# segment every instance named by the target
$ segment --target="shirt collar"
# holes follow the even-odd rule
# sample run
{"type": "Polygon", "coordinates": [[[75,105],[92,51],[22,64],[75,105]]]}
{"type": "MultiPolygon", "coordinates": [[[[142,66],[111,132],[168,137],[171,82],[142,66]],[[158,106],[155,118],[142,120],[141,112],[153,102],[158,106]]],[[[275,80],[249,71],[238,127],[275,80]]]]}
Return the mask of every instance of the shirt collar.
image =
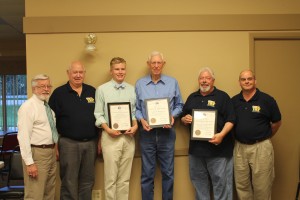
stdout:
{"type": "MultiPolygon", "coordinates": [[[[256,87],[256,92],[255,93],[251,98],[249,101],[254,101],[258,99],[260,92],[261,91],[257,88],[256,87]]],[[[240,100],[244,100],[243,94],[242,91],[239,93],[239,96],[240,100]]]]}
{"type": "Polygon", "coordinates": [[[124,89],[126,86],[127,85],[123,82],[120,84],[115,81],[112,79],[111,81],[114,87],[114,88],[118,89],[122,88],[120,89],[124,89]]]}
{"type": "MultiPolygon", "coordinates": [[[[150,73],[146,78],[146,85],[151,84],[149,83],[154,83],[152,80],[150,73]]],[[[160,80],[156,83],[161,82],[164,84],[166,83],[166,80],[164,75],[162,73],[160,79],[160,80]]]]}
{"type": "MultiPolygon", "coordinates": [[[[67,88],[69,92],[75,92],[77,91],[73,90],[69,82],[69,80],[66,85],[67,88]]],[[[85,83],[82,83],[82,93],[85,89],[85,83]]]]}
{"type": "Polygon", "coordinates": [[[44,105],[44,101],[38,98],[39,97],[35,94],[32,95],[36,102],[40,103],[38,104],[44,105]]]}

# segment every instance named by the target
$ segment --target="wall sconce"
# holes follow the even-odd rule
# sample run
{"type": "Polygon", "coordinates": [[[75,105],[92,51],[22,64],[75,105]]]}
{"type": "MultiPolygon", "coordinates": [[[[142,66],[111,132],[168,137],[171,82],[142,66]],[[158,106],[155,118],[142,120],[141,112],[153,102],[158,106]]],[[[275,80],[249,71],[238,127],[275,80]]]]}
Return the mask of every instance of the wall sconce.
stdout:
{"type": "Polygon", "coordinates": [[[92,33],[89,33],[85,36],[86,50],[87,51],[91,52],[96,50],[96,48],[95,44],[97,40],[97,38],[96,34],[92,33]]]}

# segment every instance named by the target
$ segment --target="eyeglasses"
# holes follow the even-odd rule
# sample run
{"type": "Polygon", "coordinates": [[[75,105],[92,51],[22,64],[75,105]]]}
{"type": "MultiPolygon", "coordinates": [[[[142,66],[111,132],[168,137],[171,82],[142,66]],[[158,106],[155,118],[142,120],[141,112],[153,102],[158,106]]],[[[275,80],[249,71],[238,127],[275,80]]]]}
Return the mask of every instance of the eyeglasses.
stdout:
{"type": "Polygon", "coordinates": [[[161,65],[165,62],[150,62],[150,64],[154,66],[155,65],[161,65]]]}
{"type": "Polygon", "coordinates": [[[43,85],[39,86],[36,86],[37,88],[45,90],[47,89],[51,89],[52,87],[52,85],[43,85]]]}
{"type": "Polygon", "coordinates": [[[251,81],[254,80],[254,77],[250,77],[246,78],[240,78],[241,83],[242,82],[245,82],[247,79],[247,81],[251,81]]]}

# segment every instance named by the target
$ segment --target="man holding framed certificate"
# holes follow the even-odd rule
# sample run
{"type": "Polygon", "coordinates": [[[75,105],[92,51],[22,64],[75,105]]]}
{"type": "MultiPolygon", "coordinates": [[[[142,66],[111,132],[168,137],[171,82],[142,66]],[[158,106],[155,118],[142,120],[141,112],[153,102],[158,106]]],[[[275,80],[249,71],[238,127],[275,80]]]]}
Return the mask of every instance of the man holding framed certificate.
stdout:
{"type": "Polygon", "coordinates": [[[141,178],[142,200],[153,200],[154,190],[154,181],[156,165],[156,158],[160,162],[160,166],[163,179],[162,180],[162,199],[167,200],[173,200],[174,168],[174,149],[176,136],[175,131],[173,126],[174,122],[174,118],[178,117],[182,111],[183,103],[177,80],[169,76],[163,75],[162,72],[165,62],[162,54],[159,52],[153,51],[148,58],[147,64],[149,68],[150,74],[140,79],[136,83],[136,93],[137,97],[136,116],[141,125],[139,130],[140,136],[141,155],[142,161],[142,174],[141,178]]]}
{"type": "Polygon", "coordinates": [[[206,67],[201,69],[198,78],[199,90],[190,94],[184,106],[181,120],[185,125],[189,125],[191,132],[191,137],[189,147],[190,179],[196,191],[196,200],[205,199],[210,199],[210,189],[209,176],[213,186],[214,199],[223,200],[228,200],[232,199],[233,187],[233,163],[232,159],[233,149],[233,139],[230,133],[236,120],[232,103],[227,93],[218,89],[214,85],[215,76],[213,72],[210,68],[206,67]]]}
{"type": "Polygon", "coordinates": [[[134,87],[124,81],[126,74],[126,62],[123,58],[115,57],[110,61],[110,73],[112,77],[112,80],[100,86],[96,90],[96,97],[95,95],[96,102],[94,115],[96,119],[96,126],[103,129],[101,137],[99,139],[101,144],[104,163],[104,176],[105,198],[106,200],[125,199],[129,199],[129,186],[133,157],[134,159],[135,147],[135,141],[134,136],[138,127],[135,116],[135,111],[136,97],[134,87]]]}

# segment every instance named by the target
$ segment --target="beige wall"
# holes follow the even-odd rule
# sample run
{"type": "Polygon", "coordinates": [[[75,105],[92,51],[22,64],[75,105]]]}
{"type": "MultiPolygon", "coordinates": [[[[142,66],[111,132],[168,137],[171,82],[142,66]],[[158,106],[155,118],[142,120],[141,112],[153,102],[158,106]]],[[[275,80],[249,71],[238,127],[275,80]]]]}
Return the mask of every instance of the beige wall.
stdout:
{"type": "MultiPolygon", "coordinates": [[[[147,73],[146,60],[149,53],[154,50],[163,52],[167,61],[164,72],[169,75],[174,76],[179,82],[184,102],[190,93],[197,89],[197,74],[200,67],[209,66],[215,70],[217,87],[228,92],[230,97],[240,91],[237,82],[238,75],[241,70],[248,67],[251,53],[249,34],[255,31],[300,31],[298,23],[300,11],[300,2],[295,0],[283,1],[258,1],[244,2],[236,1],[192,1],[176,2],[168,0],[144,2],[140,1],[113,2],[101,1],[48,1],[26,0],[26,16],[24,20],[24,29],[26,33],[26,47],[28,83],[31,77],[39,73],[45,73],[51,76],[55,88],[67,81],[66,70],[71,61],[81,59],[87,67],[86,82],[96,87],[110,79],[109,72],[109,62],[112,57],[117,56],[124,57],[127,61],[127,82],[134,84],[136,80],[147,73]],[[87,32],[95,32],[98,38],[96,45],[98,51],[91,53],[85,51],[84,38],[87,32]],[[131,18],[135,14],[137,19],[131,18]],[[168,30],[163,28],[168,26],[168,30]]],[[[187,129],[177,122],[176,126],[177,132],[175,166],[175,189],[174,200],[193,199],[194,192],[189,180],[187,151],[189,138],[187,129]]],[[[130,200],[140,200],[140,159],[137,155],[134,161],[131,183],[130,200]]],[[[95,189],[101,189],[103,194],[103,162],[100,158],[96,164],[96,177],[95,189]]],[[[160,174],[157,172],[155,194],[155,200],[161,199],[160,174]]]]}
{"type": "Polygon", "coordinates": [[[30,16],[86,16],[109,15],[173,15],[173,14],[178,15],[182,14],[186,15],[197,14],[267,14],[282,13],[286,14],[291,13],[300,13],[300,2],[297,0],[288,0],[284,1],[278,0],[267,0],[263,1],[257,0],[248,1],[232,0],[222,1],[224,0],[216,0],[212,2],[205,0],[197,0],[175,1],[169,0],[161,1],[157,0],[147,1],[129,0],[125,1],[119,0],[113,1],[95,0],[77,1],[69,0],[59,1],[47,0],[43,1],[35,0],[26,0],[26,17],[30,16]]]}

